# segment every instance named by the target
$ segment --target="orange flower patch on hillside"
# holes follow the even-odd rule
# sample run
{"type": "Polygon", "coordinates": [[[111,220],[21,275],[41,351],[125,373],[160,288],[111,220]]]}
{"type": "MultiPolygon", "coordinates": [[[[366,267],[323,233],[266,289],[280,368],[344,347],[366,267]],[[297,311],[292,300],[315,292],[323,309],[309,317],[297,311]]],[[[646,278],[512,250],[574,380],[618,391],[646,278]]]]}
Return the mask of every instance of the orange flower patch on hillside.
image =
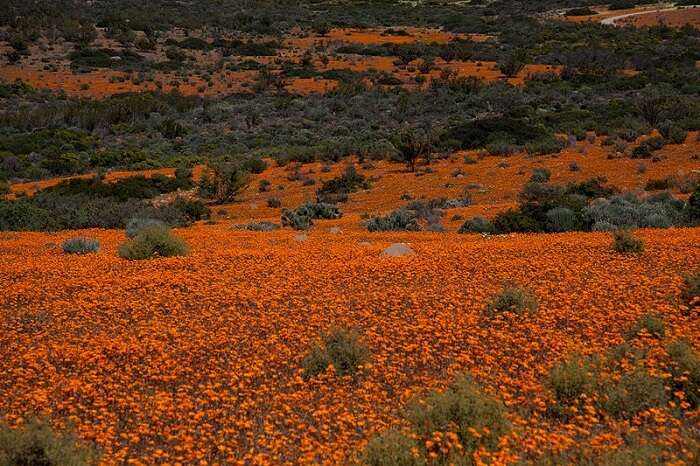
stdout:
{"type": "MultiPolygon", "coordinates": [[[[85,231],[103,243],[99,255],[64,256],[56,245],[75,234],[2,233],[0,239],[3,292],[0,296],[0,411],[12,425],[34,415],[46,416],[59,425],[71,421],[81,437],[95,442],[103,450],[102,464],[142,463],[225,464],[343,464],[376,433],[401,424],[405,403],[424,390],[445,388],[458,373],[471,373],[491,395],[504,402],[514,428],[495,451],[482,453],[483,461],[506,465],[522,454],[536,462],[542,453],[586,443],[612,452],[633,427],[655,432],[656,440],[680,448],[683,444],[670,409],[664,406],[633,420],[612,420],[595,410],[561,423],[545,414],[552,400],[545,381],[551,366],[568,353],[603,354],[622,342],[639,315],[652,311],[664,316],[667,340],[684,338],[698,348],[700,335],[693,319],[673,304],[682,289],[682,273],[700,266],[700,229],[637,232],[646,244],[643,258],[625,257],[611,252],[608,234],[521,235],[491,238],[435,233],[370,234],[365,232],[327,233],[332,221],[321,222],[305,241],[295,241],[293,231],[258,233],[234,231],[225,223],[175,231],[193,248],[190,256],[131,263],[118,258],[115,247],[125,239],[122,231],[85,231]],[[309,347],[334,324],[358,330],[372,355],[355,379],[338,377],[331,370],[307,381],[302,376],[301,360],[309,347]],[[486,316],[485,305],[505,280],[527,285],[539,298],[539,311],[531,316],[486,316]],[[380,257],[381,250],[393,242],[408,242],[417,254],[407,258],[380,257]]],[[[662,351],[662,343],[650,342],[652,355],[662,351]]],[[[658,357],[648,362],[662,372],[658,357]]]]}

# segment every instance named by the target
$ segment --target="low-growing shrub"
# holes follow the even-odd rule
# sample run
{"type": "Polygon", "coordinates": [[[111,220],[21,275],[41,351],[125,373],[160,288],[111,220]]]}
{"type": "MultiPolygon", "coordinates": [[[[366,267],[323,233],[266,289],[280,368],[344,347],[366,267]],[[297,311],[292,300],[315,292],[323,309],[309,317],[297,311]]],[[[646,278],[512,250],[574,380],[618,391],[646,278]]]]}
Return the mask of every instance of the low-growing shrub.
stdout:
{"type": "Polygon", "coordinates": [[[505,416],[505,411],[503,403],[486,395],[470,376],[460,376],[443,392],[435,392],[422,399],[412,401],[407,408],[406,416],[420,437],[427,440],[436,432],[455,432],[464,449],[462,453],[467,457],[477,449],[481,447],[488,449],[493,449],[497,447],[499,439],[509,431],[510,425],[505,416]]]}
{"type": "Polygon", "coordinates": [[[323,335],[320,342],[314,344],[307,355],[302,361],[305,377],[313,377],[326,370],[329,365],[333,365],[337,374],[341,376],[355,374],[361,365],[369,360],[370,352],[366,345],[362,342],[358,333],[354,331],[341,328],[332,328],[329,332],[323,335]]]}
{"type": "Polygon", "coordinates": [[[482,233],[489,234],[495,231],[494,225],[488,220],[482,217],[477,216],[466,220],[459,228],[458,233],[462,234],[467,233],[482,233]]]}
{"type": "Polygon", "coordinates": [[[658,129],[663,138],[675,144],[683,144],[687,137],[687,132],[672,122],[667,120],[661,123],[660,122],[658,129]]]}
{"type": "Polygon", "coordinates": [[[99,252],[100,244],[97,239],[81,236],[63,241],[62,246],[63,252],[69,254],[80,254],[95,253],[99,252]]]}
{"type": "Polygon", "coordinates": [[[0,425],[0,464],[10,466],[50,466],[54,465],[89,466],[97,463],[98,456],[94,448],[88,444],[79,440],[73,432],[56,432],[46,423],[32,420],[16,428],[11,428],[5,425],[0,425]]]}
{"type": "Polygon", "coordinates": [[[530,155],[540,155],[557,154],[567,146],[567,142],[563,139],[555,137],[547,137],[536,141],[528,142],[525,146],[525,151],[530,155]]]}
{"type": "Polygon", "coordinates": [[[660,315],[647,313],[642,315],[641,315],[630,330],[629,334],[630,338],[636,336],[643,332],[657,338],[663,338],[665,331],[665,327],[663,319],[660,315]]]}
{"type": "Polygon", "coordinates": [[[641,142],[638,146],[633,149],[632,154],[632,158],[650,158],[653,154],[653,152],[658,150],[664,147],[667,141],[662,137],[657,136],[653,136],[641,142]]]}
{"type": "Polygon", "coordinates": [[[271,183],[269,180],[263,179],[264,180],[260,180],[258,187],[258,192],[262,193],[271,191],[271,183]]]}
{"type": "Polygon", "coordinates": [[[684,287],[681,294],[681,299],[687,304],[692,306],[696,306],[700,305],[700,271],[699,271],[693,275],[687,275],[684,279],[684,287]]]}
{"type": "Polygon", "coordinates": [[[419,231],[422,229],[415,213],[405,208],[401,208],[393,211],[385,216],[378,216],[370,219],[366,222],[366,226],[369,232],[384,231],[419,231]]]}
{"type": "Polygon", "coordinates": [[[281,228],[279,224],[277,224],[270,222],[253,222],[245,225],[245,229],[252,231],[258,231],[265,232],[277,230],[281,228]]]}
{"type": "Polygon", "coordinates": [[[493,221],[494,228],[497,233],[537,232],[542,232],[545,227],[534,218],[515,209],[509,209],[496,215],[493,221]]]}
{"type": "Polygon", "coordinates": [[[617,381],[608,381],[602,384],[599,390],[602,397],[600,404],[602,409],[619,418],[632,418],[637,414],[648,409],[662,406],[668,401],[663,381],[659,378],[651,376],[644,369],[638,368],[630,373],[625,374],[617,381]]]}
{"type": "Polygon", "coordinates": [[[342,212],[337,206],[322,202],[315,203],[305,203],[292,210],[283,208],[281,216],[281,222],[282,226],[289,226],[298,230],[305,230],[310,228],[313,224],[313,220],[318,219],[336,219],[342,217],[342,212]]]}
{"type": "Polygon", "coordinates": [[[514,283],[508,283],[504,285],[499,293],[493,296],[487,307],[487,311],[491,314],[509,311],[519,314],[530,313],[534,313],[538,307],[538,300],[534,293],[514,283]]]}
{"type": "Polygon", "coordinates": [[[280,198],[276,197],[271,197],[267,199],[267,206],[270,208],[280,208],[282,205],[280,198]]]}
{"type": "Polygon", "coordinates": [[[646,227],[659,228],[667,228],[673,225],[679,225],[683,223],[683,215],[685,204],[665,192],[657,195],[646,197],[640,197],[630,194],[613,196],[608,199],[597,199],[583,209],[583,215],[586,222],[592,226],[599,222],[605,222],[611,225],[616,229],[633,229],[646,227]]]}
{"type": "Polygon", "coordinates": [[[579,355],[573,355],[554,365],[550,371],[547,383],[558,403],[563,406],[573,405],[584,395],[588,395],[593,392],[594,384],[594,378],[591,373],[591,369],[590,362],[585,358],[579,355]]]}
{"type": "Polygon", "coordinates": [[[579,226],[578,217],[574,211],[566,207],[556,207],[546,212],[547,221],[546,226],[547,231],[556,232],[563,232],[576,230],[579,226]]]}
{"type": "Polygon", "coordinates": [[[317,193],[320,197],[330,194],[346,194],[354,192],[360,189],[368,189],[370,185],[369,181],[362,175],[358,173],[354,166],[351,165],[346,168],[345,172],[341,175],[328,181],[324,181],[317,193]]]}
{"type": "Polygon", "coordinates": [[[622,230],[624,231],[617,231],[613,233],[613,250],[619,253],[641,253],[643,250],[643,241],[635,237],[630,232],[622,230]]]}
{"type": "Polygon", "coordinates": [[[688,343],[684,341],[674,341],[666,348],[671,360],[670,372],[672,376],[672,385],[673,391],[682,391],[685,395],[685,399],[689,403],[691,408],[696,408],[700,407],[700,357],[688,343]]]}
{"type": "Polygon", "coordinates": [[[183,256],[189,254],[189,249],[187,245],[183,240],[172,235],[168,228],[158,225],[150,225],[140,229],[134,238],[127,241],[119,246],[118,251],[120,257],[129,260],[141,260],[160,257],[183,256]]]}
{"type": "Polygon", "coordinates": [[[371,466],[422,466],[426,464],[425,459],[415,454],[419,449],[418,443],[414,440],[394,429],[385,432],[371,439],[362,453],[360,460],[362,465],[371,466]]]}
{"type": "Polygon", "coordinates": [[[134,238],[138,234],[140,230],[146,227],[156,226],[158,227],[167,228],[167,225],[162,221],[157,219],[147,218],[133,218],[126,224],[125,228],[126,236],[129,238],[134,238]]]}
{"type": "Polygon", "coordinates": [[[0,180],[0,196],[3,196],[9,193],[10,191],[10,184],[5,181],[0,180]]]}

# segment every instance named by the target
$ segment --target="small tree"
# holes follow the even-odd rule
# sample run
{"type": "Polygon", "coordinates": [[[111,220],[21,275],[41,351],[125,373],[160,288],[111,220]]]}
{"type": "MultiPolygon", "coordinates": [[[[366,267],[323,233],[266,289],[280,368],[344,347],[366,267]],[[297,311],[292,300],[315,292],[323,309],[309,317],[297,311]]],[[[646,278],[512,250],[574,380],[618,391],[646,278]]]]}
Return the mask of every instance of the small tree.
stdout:
{"type": "Polygon", "coordinates": [[[210,198],[219,203],[232,202],[238,194],[248,186],[250,178],[248,173],[239,162],[222,162],[211,166],[209,172],[204,175],[200,181],[200,196],[210,198]]]}
{"type": "Polygon", "coordinates": [[[404,128],[397,137],[394,144],[398,152],[399,159],[406,164],[409,171],[414,172],[417,161],[421,156],[426,157],[429,155],[432,148],[432,143],[430,135],[423,129],[404,128]]]}

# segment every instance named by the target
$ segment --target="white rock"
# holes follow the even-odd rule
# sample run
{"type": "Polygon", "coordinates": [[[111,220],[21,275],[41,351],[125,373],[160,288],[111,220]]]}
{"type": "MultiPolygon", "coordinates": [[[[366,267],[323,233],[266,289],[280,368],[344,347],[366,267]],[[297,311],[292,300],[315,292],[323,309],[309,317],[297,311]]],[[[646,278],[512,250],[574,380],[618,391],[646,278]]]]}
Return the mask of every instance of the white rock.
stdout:
{"type": "Polygon", "coordinates": [[[399,257],[406,256],[416,254],[409,246],[404,243],[394,243],[382,251],[381,256],[399,257]]]}

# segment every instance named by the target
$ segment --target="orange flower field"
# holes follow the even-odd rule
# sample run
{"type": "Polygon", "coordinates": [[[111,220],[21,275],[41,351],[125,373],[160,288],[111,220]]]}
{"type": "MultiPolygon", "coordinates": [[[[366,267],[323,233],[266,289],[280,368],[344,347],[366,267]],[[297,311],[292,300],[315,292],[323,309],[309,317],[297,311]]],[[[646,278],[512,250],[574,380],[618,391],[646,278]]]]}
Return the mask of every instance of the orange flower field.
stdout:
{"type": "MultiPolygon", "coordinates": [[[[668,338],[685,338],[700,346],[698,321],[674,304],[682,285],[681,273],[700,266],[700,229],[639,232],[647,246],[644,256],[628,258],[611,253],[607,234],[528,235],[496,238],[434,234],[347,234],[311,233],[306,241],[295,241],[293,232],[262,233],[234,232],[222,225],[197,227],[176,232],[193,246],[190,257],[126,263],[113,252],[123,236],[122,232],[89,231],[104,243],[101,254],[78,257],[61,255],[55,244],[71,234],[2,234],[0,245],[4,280],[2,334],[1,409],[13,423],[36,413],[74,422],[81,436],[102,446],[104,463],[258,464],[337,463],[346,459],[374,433],[400,422],[400,409],[413,395],[427,389],[445,387],[457,372],[469,371],[495,395],[503,399],[518,430],[503,442],[494,459],[502,464],[522,453],[534,459],[545,449],[563,449],[582,441],[603,449],[616,447],[630,423],[610,420],[595,410],[578,415],[569,425],[554,424],[542,414],[551,398],[542,381],[552,364],[570,352],[602,353],[623,342],[625,333],[642,312],[661,312],[668,326],[668,338]],[[308,346],[334,323],[358,328],[371,348],[372,360],[355,380],[328,373],[310,381],[303,381],[299,361],[308,346]],[[484,318],[484,304],[503,280],[517,280],[531,287],[540,298],[540,312],[532,317],[484,318]],[[408,241],[418,254],[402,258],[379,257],[379,253],[389,242],[408,241]]],[[[661,409],[633,420],[635,425],[682,449],[678,426],[667,410],[661,409]]],[[[654,356],[663,357],[661,344],[645,337],[634,344],[650,346],[654,356]]],[[[686,414],[698,422],[698,412],[686,414]]]]}
{"type": "MultiPolygon", "coordinates": [[[[0,411],[12,426],[36,416],[50,418],[57,428],[70,423],[82,438],[98,444],[103,464],[341,464],[354,462],[370,439],[392,427],[405,430],[404,407],[419,394],[447,387],[458,374],[470,373],[489,395],[504,403],[512,427],[494,450],[476,449],[476,464],[543,464],[545,458],[586,444],[592,456],[614,451],[634,432],[643,433],[674,453],[676,464],[697,464],[700,413],[685,402],[683,392],[671,393],[667,343],[683,339],[700,348],[699,312],[682,304],[683,275],[700,269],[700,228],[637,231],[645,246],[641,256],[614,253],[607,233],[582,233],[487,236],[446,233],[369,233],[359,227],[361,213],[385,211],[401,204],[399,197],[410,176],[414,196],[448,195],[469,181],[448,176],[458,165],[476,171],[456,158],[434,164],[435,173],[416,178],[395,164],[377,164],[379,178],[369,191],[354,194],[341,220],[320,220],[307,235],[285,229],[268,233],[233,230],[231,224],[278,216],[278,210],[265,207],[252,182],[242,201],[218,213],[218,222],[174,231],[191,246],[190,256],[126,262],[115,251],[124,240],[124,231],[89,230],[81,232],[102,242],[99,254],[63,255],[59,244],[77,233],[0,233],[3,292],[0,296],[0,411]],[[670,402],[628,418],[616,418],[597,408],[596,399],[585,400],[564,421],[549,415],[555,400],[546,380],[552,367],[572,354],[606,356],[625,341],[634,348],[646,349],[645,369],[667,381],[670,402]],[[301,362],[312,344],[333,326],[355,329],[370,350],[370,359],[355,376],[338,376],[331,367],[315,378],[304,378],[301,362]],[[540,301],[537,313],[491,315],[485,310],[491,296],[510,280],[531,288],[540,301]],[[644,332],[632,338],[628,334],[640,315],[660,314],[667,326],[663,339],[644,332]],[[383,248],[398,242],[408,243],[416,254],[405,257],[383,257],[383,248]]],[[[477,205],[465,209],[464,215],[503,210],[528,178],[533,160],[518,155],[499,168],[495,157],[478,162],[489,190],[475,194],[477,205]]],[[[572,151],[547,161],[557,182],[590,177],[608,161],[593,148],[587,157],[572,151]],[[581,174],[555,168],[584,156],[581,174]]],[[[289,187],[270,192],[291,207],[311,194],[314,188],[298,188],[282,177],[290,168],[274,167],[257,176],[289,187]]],[[[443,434],[438,432],[427,448],[456,448],[443,434]]],[[[613,177],[614,184],[630,189],[646,180],[613,177]]],[[[673,167],[651,166],[648,179],[660,176],[673,167]]],[[[678,154],[673,170],[695,162],[678,154]]]]}

